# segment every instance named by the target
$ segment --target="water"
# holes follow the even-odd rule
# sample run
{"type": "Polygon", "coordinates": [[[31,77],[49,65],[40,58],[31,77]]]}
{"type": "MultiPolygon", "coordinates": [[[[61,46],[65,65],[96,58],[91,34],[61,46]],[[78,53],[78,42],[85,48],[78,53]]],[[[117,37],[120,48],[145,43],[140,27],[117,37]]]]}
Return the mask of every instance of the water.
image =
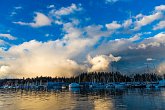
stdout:
{"type": "Polygon", "coordinates": [[[165,89],[163,88],[161,89],[137,89],[115,90],[81,90],[77,89],[69,90],[44,91],[36,91],[14,90],[0,90],[0,110],[165,110],[165,89]]]}

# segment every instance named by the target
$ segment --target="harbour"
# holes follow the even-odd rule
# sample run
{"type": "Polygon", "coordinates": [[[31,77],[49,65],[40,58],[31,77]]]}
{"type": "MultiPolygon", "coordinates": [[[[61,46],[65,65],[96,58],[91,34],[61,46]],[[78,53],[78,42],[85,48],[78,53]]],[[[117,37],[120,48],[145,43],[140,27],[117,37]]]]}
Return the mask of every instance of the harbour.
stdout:
{"type": "Polygon", "coordinates": [[[119,72],[114,73],[112,72],[98,72],[93,73],[83,73],[77,76],[68,78],[60,77],[38,77],[34,78],[10,79],[4,79],[0,80],[0,88],[3,89],[27,89],[36,90],[61,89],[77,88],[86,89],[96,89],[94,88],[101,89],[113,89],[132,88],[149,88],[147,89],[154,88],[164,88],[165,86],[165,84],[164,75],[157,75],[153,73],[149,74],[136,74],[133,76],[127,76],[119,72]]]}
{"type": "Polygon", "coordinates": [[[0,0],[0,110],[165,110],[165,0],[90,0],[0,0]]]}

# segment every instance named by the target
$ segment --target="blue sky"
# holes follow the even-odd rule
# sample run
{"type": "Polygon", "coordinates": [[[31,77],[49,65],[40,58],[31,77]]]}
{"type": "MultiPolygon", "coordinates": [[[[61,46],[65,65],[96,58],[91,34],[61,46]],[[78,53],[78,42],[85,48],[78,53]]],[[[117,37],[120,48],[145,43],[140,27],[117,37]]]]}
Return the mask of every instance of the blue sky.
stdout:
{"type": "Polygon", "coordinates": [[[0,69],[1,77],[23,77],[21,76],[33,77],[38,75],[49,76],[71,76],[84,71],[111,71],[111,63],[116,64],[115,68],[119,68],[120,71],[124,73],[133,72],[144,72],[145,70],[146,63],[150,63],[151,67],[153,67],[151,63],[156,65],[157,73],[161,73],[165,72],[165,63],[164,65],[165,55],[164,49],[165,43],[165,0],[143,0],[143,2],[139,0],[96,0],[98,1],[90,0],[51,0],[47,1],[43,0],[36,0],[38,1],[30,0],[26,1],[18,0],[10,1],[12,0],[1,0],[0,7],[0,48],[1,46],[0,55],[1,59],[0,64],[0,69]]]}

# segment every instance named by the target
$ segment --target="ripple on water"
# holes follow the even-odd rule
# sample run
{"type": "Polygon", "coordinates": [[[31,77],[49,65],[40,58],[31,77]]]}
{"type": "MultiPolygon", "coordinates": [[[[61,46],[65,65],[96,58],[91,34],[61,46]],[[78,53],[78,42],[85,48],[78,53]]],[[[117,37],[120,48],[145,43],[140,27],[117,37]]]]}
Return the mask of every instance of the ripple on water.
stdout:
{"type": "Polygon", "coordinates": [[[64,91],[32,91],[16,90],[18,91],[10,90],[0,90],[0,110],[56,110],[85,110],[89,109],[98,110],[132,110],[136,108],[137,109],[144,110],[148,109],[152,110],[159,109],[165,110],[165,89],[154,90],[150,89],[151,90],[143,89],[130,89],[126,90],[84,90],[72,91],[68,90],[64,91]]]}

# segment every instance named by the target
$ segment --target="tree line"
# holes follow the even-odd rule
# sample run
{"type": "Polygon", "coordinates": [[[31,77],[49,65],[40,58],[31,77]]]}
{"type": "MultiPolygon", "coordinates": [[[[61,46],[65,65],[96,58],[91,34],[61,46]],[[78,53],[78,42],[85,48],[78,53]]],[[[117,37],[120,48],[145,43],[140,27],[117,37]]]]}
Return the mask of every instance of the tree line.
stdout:
{"type": "Polygon", "coordinates": [[[86,72],[79,74],[79,75],[68,78],[66,77],[41,77],[43,76],[38,77],[38,76],[34,78],[30,78],[14,79],[1,79],[0,81],[0,85],[3,85],[7,83],[14,84],[22,84],[31,83],[35,84],[51,82],[63,82],[67,83],[78,82],[97,82],[101,83],[118,82],[153,82],[158,81],[164,78],[165,76],[165,74],[162,76],[152,73],[136,74],[129,75],[123,74],[122,74],[119,72],[86,72]]]}

